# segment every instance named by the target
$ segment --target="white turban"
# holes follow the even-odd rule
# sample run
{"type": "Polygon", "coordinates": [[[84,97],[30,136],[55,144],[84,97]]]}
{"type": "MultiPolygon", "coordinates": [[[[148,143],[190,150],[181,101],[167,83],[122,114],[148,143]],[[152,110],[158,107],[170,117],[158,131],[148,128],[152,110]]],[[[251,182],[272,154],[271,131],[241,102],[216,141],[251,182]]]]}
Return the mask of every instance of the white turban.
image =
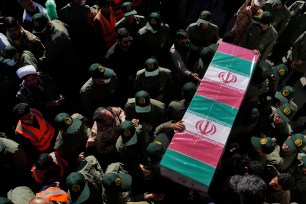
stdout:
{"type": "Polygon", "coordinates": [[[16,72],[17,76],[21,79],[25,76],[29,75],[30,74],[35,74],[37,73],[36,68],[32,65],[26,65],[26,66],[19,68],[16,72]]]}

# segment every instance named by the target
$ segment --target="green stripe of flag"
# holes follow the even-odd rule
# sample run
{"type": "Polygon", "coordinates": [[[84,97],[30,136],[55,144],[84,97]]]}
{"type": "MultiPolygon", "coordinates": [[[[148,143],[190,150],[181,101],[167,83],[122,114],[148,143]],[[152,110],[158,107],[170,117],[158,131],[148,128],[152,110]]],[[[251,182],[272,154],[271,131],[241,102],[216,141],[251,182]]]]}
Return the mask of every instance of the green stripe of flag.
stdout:
{"type": "Polygon", "coordinates": [[[172,170],[189,178],[207,186],[209,186],[213,177],[215,171],[214,167],[200,161],[179,153],[168,148],[160,164],[160,165],[172,170]]]}
{"type": "Polygon", "coordinates": [[[247,77],[251,77],[252,71],[253,70],[249,68],[252,67],[252,62],[241,58],[234,57],[231,55],[219,52],[216,52],[212,61],[210,65],[211,66],[217,67],[222,69],[236,73],[247,77]]]}
{"type": "Polygon", "coordinates": [[[225,126],[230,127],[232,126],[235,118],[238,111],[239,110],[235,108],[219,102],[215,101],[205,97],[203,97],[197,94],[195,94],[193,99],[188,108],[187,111],[193,114],[195,114],[201,117],[209,119],[225,126]]]}

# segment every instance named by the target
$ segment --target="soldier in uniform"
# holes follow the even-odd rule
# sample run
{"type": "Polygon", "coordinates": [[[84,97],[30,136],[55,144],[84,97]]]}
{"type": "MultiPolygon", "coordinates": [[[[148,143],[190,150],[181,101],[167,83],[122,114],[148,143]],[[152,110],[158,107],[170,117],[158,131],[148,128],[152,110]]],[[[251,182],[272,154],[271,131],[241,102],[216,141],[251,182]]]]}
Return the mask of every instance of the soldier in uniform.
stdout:
{"type": "Polygon", "coordinates": [[[211,24],[211,19],[212,15],[211,12],[205,10],[200,13],[198,20],[196,21],[198,22],[192,23],[188,26],[186,30],[189,36],[189,39],[193,45],[203,48],[202,47],[210,46],[208,45],[215,43],[219,40],[219,38],[218,34],[219,30],[218,26],[212,23],[211,24]]]}
{"type": "Polygon", "coordinates": [[[138,31],[137,42],[137,47],[140,55],[139,60],[144,61],[150,57],[155,56],[160,65],[164,67],[168,67],[168,53],[170,46],[170,29],[168,24],[162,22],[162,18],[160,14],[156,12],[152,12],[148,18],[147,24],[138,31]]]}
{"type": "Polygon", "coordinates": [[[98,63],[95,63],[90,66],[88,70],[90,77],[84,84],[80,90],[80,93],[82,105],[86,118],[89,118],[88,125],[93,124],[91,119],[94,112],[98,107],[102,107],[113,106],[119,105],[118,91],[119,87],[117,76],[115,72],[111,69],[105,67],[98,63]]]}
{"type": "Polygon", "coordinates": [[[255,55],[256,54],[260,54],[260,59],[264,60],[267,59],[267,58],[271,51],[278,37],[278,33],[277,32],[271,24],[272,16],[270,12],[266,11],[264,11],[262,15],[256,16],[254,16],[258,22],[254,22],[248,27],[241,40],[239,45],[248,49],[254,50],[255,55]]]}
{"type": "Polygon", "coordinates": [[[295,134],[293,135],[288,137],[282,145],[277,145],[274,150],[271,154],[267,154],[266,156],[268,167],[266,174],[269,179],[269,176],[273,177],[277,176],[278,173],[284,173],[286,172],[291,173],[295,171],[296,169],[296,159],[299,152],[305,145],[306,144],[304,136],[299,134],[295,134]]]}
{"type": "Polygon", "coordinates": [[[277,107],[276,111],[273,111],[271,115],[267,117],[267,115],[262,115],[260,121],[257,126],[253,131],[259,133],[257,134],[262,134],[272,138],[275,138],[276,142],[278,145],[282,145],[283,143],[286,139],[291,133],[292,132],[291,127],[289,123],[293,116],[296,112],[296,107],[290,103],[284,103],[286,104],[282,104],[278,109],[277,107]]]}
{"type": "Polygon", "coordinates": [[[11,45],[13,46],[20,52],[27,50],[34,54],[34,55],[37,60],[44,55],[45,49],[45,48],[40,39],[29,31],[24,29],[19,23],[17,19],[14,17],[6,17],[5,19],[6,35],[11,45]]]}
{"type": "Polygon", "coordinates": [[[66,179],[66,187],[67,185],[69,197],[72,204],[86,204],[97,203],[101,203],[102,197],[102,186],[93,185],[95,184],[89,179],[91,175],[90,174],[87,178],[86,174],[85,174],[78,172],[72,172],[66,179]]]}
{"type": "Polygon", "coordinates": [[[189,82],[185,83],[181,90],[182,94],[182,100],[175,100],[170,103],[167,109],[167,118],[168,120],[172,120],[176,122],[179,121],[181,121],[192,99],[197,89],[197,85],[192,82],[189,82]]]}
{"type": "Polygon", "coordinates": [[[172,83],[172,79],[171,72],[169,69],[165,68],[159,66],[157,60],[154,58],[150,58],[145,61],[145,68],[138,71],[136,75],[135,84],[135,90],[136,92],[142,90],[147,91],[151,97],[152,98],[165,103],[166,104],[168,104],[171,99],[172,83]]]}
{"type": "Polygon", "coordinates": [[[305,31],[306,27],[306,6],[305,1],[296,1],[288,8],[291,14],[289,21],[287,25],[281,35],[279,35],[278,41],[276,45],[274,47],[272,52],[271,61],[273,61],[275,65],[276,64],[282,63],[282,58],[287,55],[287,53],[290,48],[301,34],[305,31]]]}
{"type": "Polygon", "coordinates": [[[304,74],[306,71],[306,31],[304,32],[303,32],[293,44],[292,47],[292,55],[291,64],[292,72],[287,81],[286,80],[286,85],[290,86],[294,86],[295,82],[299,80],[304,74]]]}
{"type": "Polygon", "coordinates": [[[120,135],[116,143],[116,148],[119,153],[120,157],[120,161],[124,164],[127,171],[135,178],[135,182],[142,179],[142,174],[140,170],[139,165],[144,163],[145,161],[144,155],[145,153],[145,149],[146,149],[149,138],[146,138],[146,136],[143,132],[140,125],[136,127],[135,128],[133,124],[130,120],[125,120],[120,123],[119,128],[118,126],[120,135]]]}
{"type": "Polygon", "coordinates": [[[124,2],[123,4],[122,2],[121,8],[124,14],[124,17],[120,19],[120,20],[116,22],[115,27],[116,31],[121,28],[126,28],[130,33],[132,38],[135,39],[137,38],[138,30],[146,25],[146,20],[144,16],[140,15],[136,15],[137,13],[137,12],[134,8],[133,4],[130,2],[124,2]]]}
{"type": "Polygon", "coordinates": [[[41,41],[45,46],[45,55],[40,58],[40,70],[45,72],[49,74],[53,78],[57,85],[60,91],[66,98],[66,100],[70,102],[70,107],[69,105],[70,112],[75,112],[79,102],[80,101],[75,98],[79,99],[79,89],[84,81],[80,80],[84,77],[81,67],[77,66],[76,54],[69,34],[66,25],[62,21],[58,20],[49,20],[47,16],[41,13],[37,13],[32,17],[33,29],[32,33],[40,37],[41,41]],[[70,77],[72,72],[74,73],[74,77],[70,77]]]}
{"type": "Polygon", "coordinates": [[[271,12],[272,16],[271,24],[275,29],[278,33],[279,37],[281,35],[285,28],[290,18],[290,12],[286,5],[286,2],[287,4],[288,0],[269,0],[271,1],[266,1],[262,9],[265,11],[267,11],[271,12]]]}
{"type": "Polygon", "coordinates": [[[2,173],[0,178],[3,183],[0,189],[0,195],[4,195],[11,189],[21,185],[28,185],[31,180],[31,174],[30,169],[33,161],[29,158],[28,154],[21,145],[10,139],[4,138],[0,138],[0,164],[2,173]]]}
{"type": "Polygon", "coordinates": [[[154,131],[157,126],[166,121],[166,109],[165,104],[161,102],[154,99],[151,99],[149,93],[145,91],[141,90],[142,91],[138,91],[135,95],[135,98],[129,98],[126,104],[125,105],[124,110],[126,115],[126,119],[131,121],[136,124],[141,124],[143,128],[144,131],[147,131],[150,136],[151,140],[153,137],[154,131]]]}
{"type": "Polygon", "coordinates": [[[66,160],[71,168],[76,167],[78,157],[83,155],[82,153],[86,151],[86,146],[88,138],[90,134],[89,128],[87,127],[86,120],[82,115],[78,114],[73,114],[72,116],[67,113],[62,112],[56,115],[54,121],[54,125],[59,131],[54,148],[54,149],[60,153],[62,157],[66,160]]]}
{"type": "Polygon", "coordinates": [[[18,52],[18,51],[14,46],[8,45],[1,50],[0,55],[0,61],[3,65],[2,66],[17,70],[17,69],[26,65],[33,65],[37,70],[39,62],[38,61],[33,54],[33,53],[27,50],[21,51],[23,52],[18,52]]]}

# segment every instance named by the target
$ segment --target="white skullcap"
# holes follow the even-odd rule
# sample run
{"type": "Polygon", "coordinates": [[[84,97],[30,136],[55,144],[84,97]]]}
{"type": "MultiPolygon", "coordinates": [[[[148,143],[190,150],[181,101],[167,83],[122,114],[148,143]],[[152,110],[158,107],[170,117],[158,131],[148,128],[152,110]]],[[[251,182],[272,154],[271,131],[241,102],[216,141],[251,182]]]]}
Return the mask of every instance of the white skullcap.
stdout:
{"type": "Polygon", "coordinates": [[[37,73],[36,68],[32,65],[26,65],[26,66],[19,68],[16,72],[17,76],[21,79],[25,76],[31,74],[35,74],[37,73]]]}

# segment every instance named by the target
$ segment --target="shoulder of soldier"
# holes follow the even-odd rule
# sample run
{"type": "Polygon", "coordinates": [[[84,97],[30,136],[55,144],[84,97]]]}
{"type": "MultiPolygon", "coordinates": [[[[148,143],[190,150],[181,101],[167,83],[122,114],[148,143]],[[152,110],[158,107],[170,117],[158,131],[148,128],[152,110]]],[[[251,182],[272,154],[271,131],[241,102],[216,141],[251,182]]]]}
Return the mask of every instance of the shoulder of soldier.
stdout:
{"type": "Polygon", "coordinates": [[[129,98],[124,106],[124,110],[130,109],[135,107],[135,98],[129,98]]]}
{"type": "Polygon", "coordinates": [[[164,103],[154,99],[150,99],[151,104],[156,107],[160,109],[166,110],[165,109],[166,107],[164,103]]]}
{"type": "Polygon", "coordinates": [[[159,67],[159,71],[165,73],[169,73],[170,75],[171,71],[171,70],[163,67],[159,67]]]}
{"type": "Polygon", "coordinates": [[[145,69],[140,69],[142,70],[138,70],[136,74],[137,76],[141,75],[145,73],[145,69]]]}
{"type": "Polygon", "coordinates": [[[198,27],[198,23],[194,22],[196,23],[193,23],[189,24],[189,25],[186,30],[187,32],[191,30],[197,29],[198,27]]]}
{"type": "Polygon", "coordinates": [[[168,106],[168,108],[171,108],[179,106],[183,106],[184,104],[184,99],[180,100],[175,100],[170,102],[168,106]]]}
{"type": "Polygon", "coordinates": [[[138,35],[143,35],[148,32],[148,31],[145,26],[141,28],[140,28],[138,32],[138,35]]]}
{"type": "Polygon", "coordinates": [[[0,138],[0,142],[4,145],[6,150],[5,152],[13,153],[19,149],[19,144],[16,142],[10,139],[6,138],[0,138]]]}
{"type": "Polygon", "coordinates": [[[211,29],[213,29],[218,30],[219,28],[216,24],[210,23],[211,29]]]}

